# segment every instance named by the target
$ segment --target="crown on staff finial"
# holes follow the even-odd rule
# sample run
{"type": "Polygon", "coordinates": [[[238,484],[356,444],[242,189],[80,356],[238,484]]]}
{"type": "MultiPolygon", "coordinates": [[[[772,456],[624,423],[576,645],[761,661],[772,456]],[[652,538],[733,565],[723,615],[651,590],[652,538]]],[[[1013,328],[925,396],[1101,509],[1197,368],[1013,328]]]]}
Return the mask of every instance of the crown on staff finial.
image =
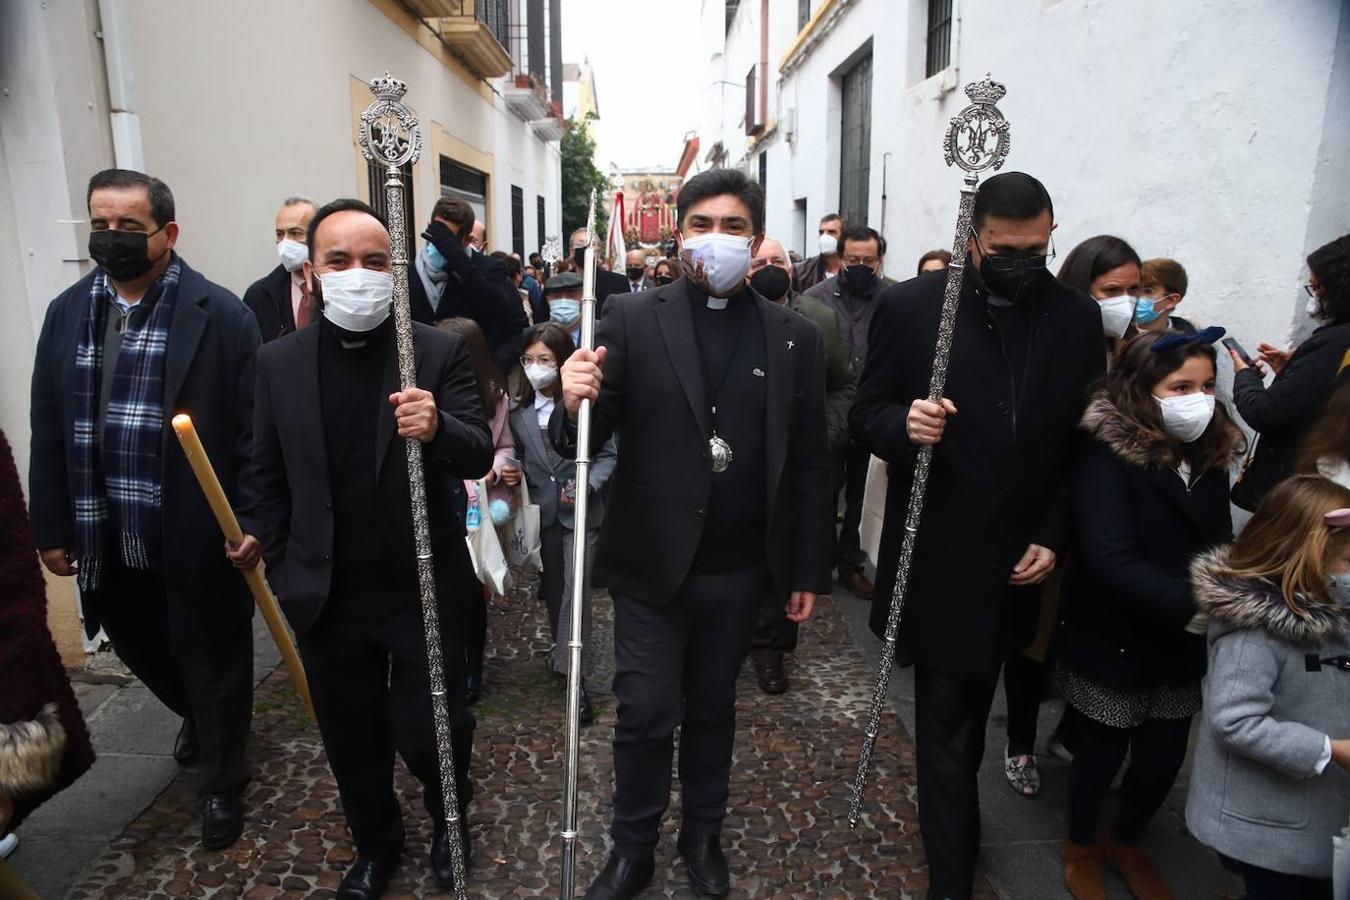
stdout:
{"type": "Polygon", "coordinates": [[[403,97],[407,89],[407,83],[392,77],[387,70],[384,76],[373,79],[368,86],[377,99],[397,102],[403,97]]]}
{"type": "Polygon", "coordinates": [[[964,90],[970,100],[974,103],[995,104],[1006,95],[1006,87],[1002,84],[993,80],[987,72],[984,79],[967,85],[964,90]]]}

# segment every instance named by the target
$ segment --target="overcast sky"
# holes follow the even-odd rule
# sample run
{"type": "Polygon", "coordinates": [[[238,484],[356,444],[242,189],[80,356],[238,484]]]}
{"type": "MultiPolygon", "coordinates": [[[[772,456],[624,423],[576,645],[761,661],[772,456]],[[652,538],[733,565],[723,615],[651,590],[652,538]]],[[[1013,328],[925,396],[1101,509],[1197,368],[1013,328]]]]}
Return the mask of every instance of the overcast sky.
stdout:
{"type": "Polygon", "coordinates": [[[647,167],[675,168],[682,150],[685,133],[697,127],[698,106],[706,76],[703,71],[687,72],[689,64],[706,56],[695,51],[700,0],[562,0],[562,38],[564,62],[580,64],[587,57],[593,67],[601,119],[596,130],[598,167],[608,176],[611,161],[623,169],[647,167]]]}

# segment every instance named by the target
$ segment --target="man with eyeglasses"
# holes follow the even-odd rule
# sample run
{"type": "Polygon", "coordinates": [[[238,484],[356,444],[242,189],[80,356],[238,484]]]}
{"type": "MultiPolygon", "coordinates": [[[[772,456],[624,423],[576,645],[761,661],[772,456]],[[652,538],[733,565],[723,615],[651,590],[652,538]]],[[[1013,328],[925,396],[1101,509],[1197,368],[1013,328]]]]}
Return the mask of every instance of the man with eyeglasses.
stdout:
{"type": "MultiPolygon", "coordinates": [[[[869,329],[879,292],[897,282],[882,275],[886,245],[885,239],[871,227],[857,226],[843,231],[840,243],[841,267],[837,273],[806,291],[806,296],[819,300],[838,313],[851,371],[855,378],[861,373],[867,354],[869,329]]],[[[844,514],[836,546],[835,561],[839,582],[859,599],[871,601],[875,587],[862,571],[866,559],[859,537],[864,491],[870,454],[863,446],[852,441],[834,458],[834,494],[844,491],[844,514]]]]}
{"type": "Polygon", "coordinates": [[[983,753],[985,727],[1002,664],[1034,639],[1041,583],[1053,569],[1068,526],[1068,479],[1076,433],[1091,385],[1103,372],[1100,311],[1093,299],[1059,282],[1045,270],[1054,226],[1052,200],[1040,182],[1024,173],[1004,173],[986,180],[976,195],[944,397],[930,404],[928,395],[947,273],[933,271],[888,289],[878,298],[870,335],[871,345],[850,419],[852,435],[891,466],[871,625],[878,636],[884,633],[900,552],[917,447],[936,444],[896,651],[898,665],[914,665],[919,820],[930,870],[930,898],[969,898],[980,840],[977,775],[983,753]]]}

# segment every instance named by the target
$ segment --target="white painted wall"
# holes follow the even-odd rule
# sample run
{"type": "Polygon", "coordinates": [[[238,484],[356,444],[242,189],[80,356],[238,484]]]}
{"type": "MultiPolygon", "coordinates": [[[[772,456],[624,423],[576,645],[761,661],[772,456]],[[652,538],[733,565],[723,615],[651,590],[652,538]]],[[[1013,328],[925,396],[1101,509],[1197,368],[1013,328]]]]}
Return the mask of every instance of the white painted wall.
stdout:
{"type": "MultiPolygon", "coordinates": [[[[873,70],[870,225],[880,226],[882,157],[889,152],[888,273],[904,279],[923,251],[951,245],[960,178],[942,161],[941,142],[948,120],[967,104],[964,94],[942,86],[978,80],[988,70],[1010,90],[1000,107],[1012,123],[1012,150],[1006,169],[1028,171],[1044,181],[1055,201],[1060,259],[1080,240],[1105,232],[1125,237],[1145,257],[1174,256],[1188,268],[1192,287],[1182,312],[1204,323],[1223,323],[1245,344],[1286,340],[1303,323],[1301,282],[1306,251],[1350,230],[1350,68],[1346,12],[1338,0],[1134,0],[1011,0],[997,5],[958,0],[954,71],[922,81],[926,0],[835,0],[843,12],[807,58],[778,84],[775,118],[795,110],[795,138],[790,145],[781,131],[768,139],[767,230],[787,236],[793,247],[793,199],[806,197],[809,226],[838,204],[839,69],[871,40],[873,70]]],[[[703,148],[727,141],[730,163],[757,172],[757,159],[744,158],[741,94],[719,121],[715,104],[706,103],[703,148]]],[[[758,3],[747,0],[708,82],[748,68],[759,45],[737,39],[738,29],[758,14],[758,3]]],[[[771,69],[796,34],[796,3],[771,2],[771,69]]],[[[723,4],[705,0],[702,13],[710,29],[723,4]]]]}

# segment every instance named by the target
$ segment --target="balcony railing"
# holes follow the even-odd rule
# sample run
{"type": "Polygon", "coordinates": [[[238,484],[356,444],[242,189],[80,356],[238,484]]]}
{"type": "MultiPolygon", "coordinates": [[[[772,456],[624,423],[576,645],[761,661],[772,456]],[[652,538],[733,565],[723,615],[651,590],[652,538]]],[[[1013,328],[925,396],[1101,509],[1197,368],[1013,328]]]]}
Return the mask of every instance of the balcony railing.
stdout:
{"type": "Polygon", "coordinates": [[[512,60],[512,70],[503,95],[508,107],[528,122],[548,116],[551,106],[547,81],[547,70],[541,28],[532,29],[522,25],[516,25],[511,28],[509,49],[512,60]]]}
{"type": "Polygon", "coordinates": [[[511,71],[511,57],[508,52],[510,40],[510,17],[508,0],[405,0],[476,73],[485,78],[494,78],[506,75],[511,71]]]}

